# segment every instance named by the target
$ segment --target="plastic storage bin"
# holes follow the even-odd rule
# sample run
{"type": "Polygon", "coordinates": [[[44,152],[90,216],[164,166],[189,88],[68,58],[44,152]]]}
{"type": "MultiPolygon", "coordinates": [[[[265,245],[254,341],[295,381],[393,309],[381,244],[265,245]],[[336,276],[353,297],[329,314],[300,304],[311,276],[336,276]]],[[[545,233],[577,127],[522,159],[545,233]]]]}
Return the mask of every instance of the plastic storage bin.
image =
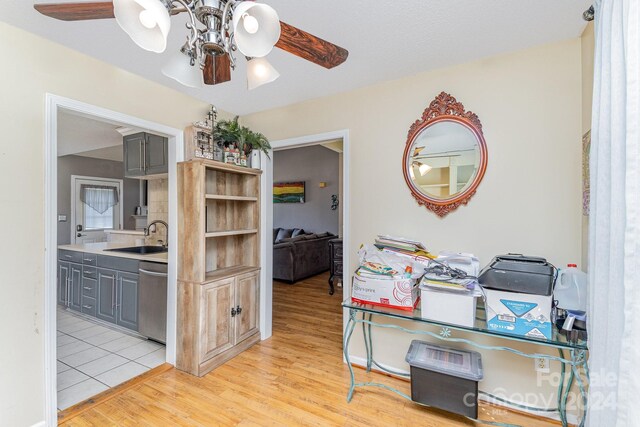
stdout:
{"type": "Polygon", "coordinates": [[[481,356],[478,352],[449,348],[413,339],[405,359],[410,364],[411,382],[411,396],[413,401],[476,419],[478,412],[477,407],[478,383],[483,377],[481,356]]]}

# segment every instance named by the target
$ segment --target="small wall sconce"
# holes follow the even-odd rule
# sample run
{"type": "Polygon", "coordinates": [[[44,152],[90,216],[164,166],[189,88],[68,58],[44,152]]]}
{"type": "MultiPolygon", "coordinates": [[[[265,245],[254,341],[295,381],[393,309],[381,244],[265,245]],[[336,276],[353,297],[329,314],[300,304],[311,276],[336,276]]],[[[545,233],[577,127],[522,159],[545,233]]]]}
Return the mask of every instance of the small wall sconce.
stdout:
{"type": "Polygon", "coordinates": [[[325,182],[319,182],[319,187],[321,188],[325,188],[327,187],[327,183],[325,182]]]}

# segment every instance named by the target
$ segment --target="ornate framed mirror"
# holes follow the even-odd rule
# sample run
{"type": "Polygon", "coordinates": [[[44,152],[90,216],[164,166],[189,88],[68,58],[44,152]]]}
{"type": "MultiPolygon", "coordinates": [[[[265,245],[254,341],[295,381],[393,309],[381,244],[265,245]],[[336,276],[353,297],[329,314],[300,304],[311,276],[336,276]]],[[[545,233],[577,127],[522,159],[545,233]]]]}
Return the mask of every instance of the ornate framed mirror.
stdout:
{"type": "Polygon", "coordinates": [[[413,196],[419,204],[443,217],[461,205],[466,205],[474,194],[484,175],[488,159],[486,143],[482,131],[482,125],[476,114],[465,110],[464,106],[448,93],[441,92],[424,111],[421,118],[415,121],[409,130],[403,158],[403,170],[404,178],[413,196]]]}

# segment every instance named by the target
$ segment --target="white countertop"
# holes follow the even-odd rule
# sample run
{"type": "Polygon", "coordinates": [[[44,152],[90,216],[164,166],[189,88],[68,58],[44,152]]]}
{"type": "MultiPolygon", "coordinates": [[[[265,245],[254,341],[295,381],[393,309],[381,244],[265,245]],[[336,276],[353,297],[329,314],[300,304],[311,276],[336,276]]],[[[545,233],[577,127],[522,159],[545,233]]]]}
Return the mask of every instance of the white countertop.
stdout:
{"type": "Polygon", "coordinates": [[[104,233],[107,234],[120,234],[135,235],[144,236],[144,231],[138,230],[105,230],[104,233]]]}
{"type": "Polygon", "coordinates": [[[61,245],[57,247],[59,249],[110,256],[122,258],[135,259],[145,261],[164,263],[168,263],[168,252],[144,255],[132,253],[116,252],[105,251],[105,250],[118,248],[129,247],[134,245],[123,243],[101,242],[99,243],[91,243],[79,244],[61,245]]]}

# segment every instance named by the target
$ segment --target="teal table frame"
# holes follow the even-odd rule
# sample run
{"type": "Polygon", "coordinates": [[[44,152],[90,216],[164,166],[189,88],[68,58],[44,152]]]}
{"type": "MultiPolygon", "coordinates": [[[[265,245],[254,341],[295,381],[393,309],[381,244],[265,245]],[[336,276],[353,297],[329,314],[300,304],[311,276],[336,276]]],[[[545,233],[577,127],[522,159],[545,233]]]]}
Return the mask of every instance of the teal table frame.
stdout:
{"type": "MultiPolygon", "coordinates": [[[[561,378],[557,393],[557,408],[544,409],[543,412],[557,412],[563,427],[568,427],[566,406],[570,392],[576,384],[583,402],[579,417],[579,427],[583,427],[588,403],[586,388],[582,375],[589,381],[586,342],[563,342],[556,340],[547,341],[495,332],[481,327],[470,328],[427,320],[416,317],[417,313],[405,312],[351,302],[347,300],[341,305],[350,312],[345,330],[343,352],[350,374],[350,385],[346,400],[350,402],[357,387],[373,386],[389,390],[411,401],[411,396],[385,384],[373,382],[356,382],[354,370],[348,351],[351,338],[357,324],[361,324],[366,353],[366,371],[370,373],[374,366],[384,372],[397,376],[408,378],[409,374],[388,369],[376,362],[373,353],[372,327],[398,330],[415,335],[426,335],[441,341],[463,343],[485,350],[505,351],[524,357],[533,359],[541,358],[561,362],[561,378]],[[558,349],[558,356],[536,353],[530,354],[505,346],[490,346],[480,344],[468,339],[452,337],[452,330],[467,332],[510,340],[552,347],[558,349]],[[374,315],[383,319],[396,319],[407,320],[441,328],[440,333],[405,328],[397,325],[373,320],[374,315]],[[566,382],[567,369],[570,378],[566,382]],[[566,350],[569,355],[568,359],[565,355],[566,350]]],[[[471,419],[482,424],[502,426],[515,426],[510,424],[471,419]]],[[[533,408],[504,401],[504,402],[521,408],[540,412],[540,408],[533,408]]],[[[554,335],[558,332],[554,326],[554,335]]],[[[492,397],[501,401],[497,396],[492,397]]]]}

